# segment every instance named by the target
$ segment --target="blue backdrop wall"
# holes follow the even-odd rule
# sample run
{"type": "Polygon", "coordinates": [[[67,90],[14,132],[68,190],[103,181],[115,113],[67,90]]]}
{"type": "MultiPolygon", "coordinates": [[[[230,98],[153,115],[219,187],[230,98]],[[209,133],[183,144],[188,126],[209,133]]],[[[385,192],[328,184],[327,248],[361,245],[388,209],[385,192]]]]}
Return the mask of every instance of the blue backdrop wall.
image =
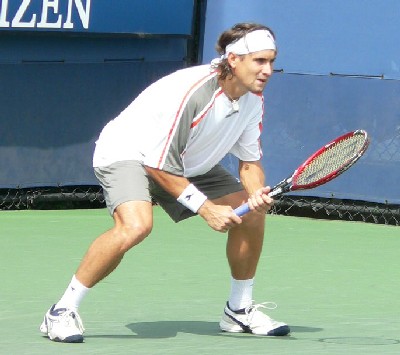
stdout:
{"type": "MultiPolygon", "coordinates": [[[[265,91],[266,107],[263,139],[264,163],[269,185],[278,182],[312,152],[327,141],[352,129],[364,128],[371,134],[372,142],[366,157],[339,179],[306,194],[359,199],[379,202],[400,203],[400,187],[398,183],[400,168],[400,50],[398,43],[400,1],[394,0],[354,0],[212,0],[197,2],[193,0],[118,0],[118,6],[107,0],[70,0],[49,2],[42,0],[0,0],[0,188],[96,184],[91,165],[94,143],[103,125],[117,114],[148,84],[165,74],[189,64],[188,53],[193,43],[194,10],[197,3],[205,4],[203,40],[199,44],[203,51],[202,62],[209,62],[216,54],[214,48],[219,33],[238,22],[250,21],[268,24],[276,33],[279,50],[275,73],[265,91]]],[[[228,156],[223,163],[236,174],[237,162],[228,156]]]]}
{"type": "Polygon", "coordinates": [[[149,2],[134,0],[119,0],[118,4],[105,0],[70,0],[49,2],[42,0],[0,0],[0,188],[97,184],[91,167],[94,143],[102,127],[122,110],[150,83],[162,76],[188,64],[188,52],[193,36],[194,0],[154,0],[149,2]]]}

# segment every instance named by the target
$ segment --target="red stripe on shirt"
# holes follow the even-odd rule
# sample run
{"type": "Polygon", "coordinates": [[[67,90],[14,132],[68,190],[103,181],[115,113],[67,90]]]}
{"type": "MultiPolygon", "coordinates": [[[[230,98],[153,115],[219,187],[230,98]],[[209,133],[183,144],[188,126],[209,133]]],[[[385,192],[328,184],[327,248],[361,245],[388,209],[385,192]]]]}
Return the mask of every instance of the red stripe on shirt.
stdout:
{"type": "MultiPolygon", "coordinates": [[[[262,102],[262,115],[261,120],[259,124],[260,136],[261,138],[261,135],[263,128],[264,109],[264,98],[262,94],[260,94],[262,102]]],[[[261,139],[259,138],[258,140],[260,156],[262,157],[263,156],[262,152],[261,139]]]]}
{"type": "Polygon", "coordinates": [[[179,119],[181,115],[183,106],[186,100],[186,99],[199,84],[200,83],[204,81],[207,77],[211,77],[215,76],[215,72],[213,72],[208,75],[202,78],[195,83],[187,92],[182,100],[175,117],[174,121],[168,134],[168,137],[165,145],[161,154],[160,158],[158,162],[157,168],[160,169],[160,168],[168,147],[173,136],[173,132],[179,119]]]}
{"type": "Polygon", "coordinates": [[[200,116],[192,122],[191,127],[192,128],[193,128],[199,124],[201,120],[205,117],[208,112],[213,106],[217,97],[223,93],[222,89],[220,87],[220,89],[215,96],[213,100],[201,116],[200,116]]]}

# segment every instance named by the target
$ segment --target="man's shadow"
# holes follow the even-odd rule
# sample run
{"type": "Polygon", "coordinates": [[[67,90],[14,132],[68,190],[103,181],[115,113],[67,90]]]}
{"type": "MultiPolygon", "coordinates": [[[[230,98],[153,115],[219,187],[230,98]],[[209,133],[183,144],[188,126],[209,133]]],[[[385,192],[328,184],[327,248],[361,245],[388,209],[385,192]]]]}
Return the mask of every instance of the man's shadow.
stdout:
{"type": "MultiPolygon", "coordinates": [[[[206,336],[218,336],[241,337],[246,337],[246,335],[241,333],[236,334],[223,332],[220,330],[217,322],[193,321],[159,321],[155,322],[144,322],[130,323],[125,326],[134,334],[130,335],[87,335],[87,337],[94,338],[127,338],[150,339],[172,338],[177,336],[178,333],[185,333],[206,336]]],[[[290,326],[292,336],[286,337],[270,337],[276,339],[289,339],[294,340],[294,334],[299,333],[318,332],[324,330],[321,328],[308,327],[300,326],[290,326]]]]}

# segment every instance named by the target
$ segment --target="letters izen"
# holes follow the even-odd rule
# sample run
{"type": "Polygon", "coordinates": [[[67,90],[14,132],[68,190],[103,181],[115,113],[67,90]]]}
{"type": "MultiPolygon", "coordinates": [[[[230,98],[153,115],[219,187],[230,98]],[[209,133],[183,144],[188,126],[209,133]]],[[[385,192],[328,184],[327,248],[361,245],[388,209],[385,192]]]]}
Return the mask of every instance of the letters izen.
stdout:
{"type": "Polygon", "coordinates": [[[14,15],[9,13],[9,1],[17,1],[15,0],[0,0],[0,28],[39,28],[58,29],[62,28],[67,29],[73,29],[74,25],[72,17],[73,10],[76,8],[83,28],[88,29],[89,27],[91,0],[20,0],[20,3],[18,9],[14,15]],[[33,3],[37,3],[39,1],[42,5],[40,14],[32,13],[33,3]],[[67,1],[66,15],[59,12],[59,7],[60,3],[64,6],[67,1]],[[49,20],[49,14],[53,20],[49,20]]]}

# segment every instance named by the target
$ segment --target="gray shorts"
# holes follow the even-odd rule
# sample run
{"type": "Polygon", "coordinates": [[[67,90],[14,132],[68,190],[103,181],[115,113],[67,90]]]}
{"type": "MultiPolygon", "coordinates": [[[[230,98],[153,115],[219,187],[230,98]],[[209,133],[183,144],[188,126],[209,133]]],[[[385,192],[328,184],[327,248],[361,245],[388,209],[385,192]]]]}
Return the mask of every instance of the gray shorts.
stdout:
{"type": "MultiPolygon", "coordinates": [[[[94,167],[95,174],[102,187],[107,207],[112,216],[116,207],[125,202],[132,201],[155,201],[166,211],[175,222],[177,222],[195,215],[192,211],[189,210],[181,204],[173,197],[158,185],[147,173],[140,161],[119,161],[105,167],[94,167]]],[[[211,200],[236,192],[244,190],[241,183],[221,165],[218,165],[205,174],[188,179],[192,183],[211,200]]]]}

